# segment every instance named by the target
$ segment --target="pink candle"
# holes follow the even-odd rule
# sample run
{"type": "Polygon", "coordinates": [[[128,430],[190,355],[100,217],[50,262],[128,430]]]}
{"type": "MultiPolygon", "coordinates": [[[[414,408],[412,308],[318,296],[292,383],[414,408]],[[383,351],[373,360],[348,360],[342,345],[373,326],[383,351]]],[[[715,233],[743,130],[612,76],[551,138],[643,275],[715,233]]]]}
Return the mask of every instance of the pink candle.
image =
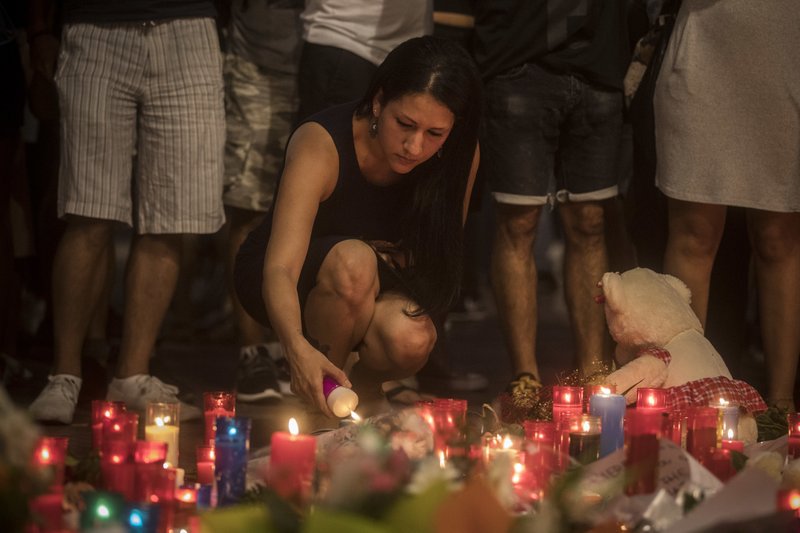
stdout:
{"type": "Polygon", "coordinates": [[[744,453],[744,442],[740,440],[735,440],[723,439],[721,445],[722,449],[726,449],[739,452],[740,453],[744,453]]]}
{"type": "Polygon", "coordinates": [[[296,421],[293,417],[289,423],[289,432],[274,432],[271,437],[271,449],[269,479],[270,485],[280,495],[287,498],[299,497],[303,500],[309,497],[316,461],[316,439],[312,436],[299,434],[299,429],[296,421]]]}
{"type": "Polygon", "coordinates": [[[732,464],[731,454],[731,450],[727,449],[714,449],[709,455],[707,462],[710,471],[722,482],[726,482],[736,474],[732,464]]]}
{"type": "Polygon", "coordinates": [[[213,446],[201,446],[196,447],[197,471],[197,482],[202,485],[210,485],[214,483],[214,469],[215,459],[213,446]]]}
{"type": "Polygon", "coordinates": [[[579,387],[555,385],[552,389],[553,403],[553,421],[558,425],[560,422],[563,413],[568,413],[581,414],[583,411],[583,388],[579,387]]]}
{"type": "Polygon", "coordinates": [[[235,417],[235,396],[232,392],[222,391],[214,391],[203,393],[205,422],[205,442],[213,445],[215,437],[216,429],[215,423],[217,417],[235,417]]]}
{"type": "Polygon", "coordinates": [[[659,455],[659,435],[662,428],[662,417],[660,411],[653,409],[628,409],[626,415],[626,433],[625,466],[630,478],[625,490],[628,495],[655,493],[659,455]]]}
{"type": "Polygon", "coordinates": [[[666,389],[660,388],[651,388],[641,387],[637,389],[637,400],[636,407],[639,409],[658,409],[662,410],[666,409],[666,389]]]}
{"type": "Polygon", "coordinates": [[[125,406],[124,402],[116,401],[96,400],[92,400],[91,406],[92,410],[92,449],[102,451],[103,431],[103,424],[104,420],[115,418],[116,415],[125,411],[125,406]]]}

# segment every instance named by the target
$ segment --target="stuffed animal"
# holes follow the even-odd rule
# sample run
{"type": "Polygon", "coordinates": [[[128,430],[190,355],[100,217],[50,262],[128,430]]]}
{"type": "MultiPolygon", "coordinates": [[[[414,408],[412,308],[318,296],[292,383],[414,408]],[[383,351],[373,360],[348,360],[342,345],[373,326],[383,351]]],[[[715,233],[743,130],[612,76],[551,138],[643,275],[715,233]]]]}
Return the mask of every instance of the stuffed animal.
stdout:
{"type": "MultiPolygon", "coordinates": [[[[626,392],[627,403],[635,403],[638,387],[668,387],[667,406],[672,411],[715,404],[722,398],[752,414],[768,408],[756,390],[745,382],[733,379],[721,356],[704,336],[702,326],[690,306],[691,295],[687,286],[677,278],[642,268],[636,268],[622,273],[605,273],[599,285],[603,291],[601,297],[610,334],[617,343],[616,360],[621,367],[606,377],[605,381],[616,386],[617,391],[626,392]]],[[[747,441],[754,441],[755,421],[750,417],[744,432],[748,435],[747,441]]]]}

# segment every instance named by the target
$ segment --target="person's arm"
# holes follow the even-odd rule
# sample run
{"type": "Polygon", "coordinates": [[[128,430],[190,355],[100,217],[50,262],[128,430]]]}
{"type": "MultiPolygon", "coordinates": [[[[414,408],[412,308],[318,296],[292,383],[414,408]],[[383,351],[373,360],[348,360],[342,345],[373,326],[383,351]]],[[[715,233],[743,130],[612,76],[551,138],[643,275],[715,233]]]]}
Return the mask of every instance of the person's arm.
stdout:
{"type": "Polygon", "coordinates": [[[322,378],[325,373],[344,386],[350,386],[346,374],[306,340],[303,334],[300,302],[297,293],[297,284],[307,253],[313,226],[320,202],[329,196],[336,184],[338,171],[338,155],[330,135],[317,123],[307,123],[300,127],[293,135],[287,148],[286,161],[277,198],[275,202],[272,230],[265,254],[262,295],[271,324],[284,348],[291,367],[292,387],[295,393],[316,405],[324,413],[331,415],[322,392],[322,378]]]}
{"type": "Polygon", "coordinates": [[[475,182],[480,161],[480,149],[479,144],[476,147],[468,180],[463,208],[463,219],[462,223],[466,224],[467,215],[470,201],[475,182]]]}
{"type": "Polygon", "coordinates": [[[55,24],[54,17],[55,5],[53,0],[30,0],[28,8],[28,24],[26,29],[31,66],[34,70],[48,80],[52,80],[55,72],[59,46],[59,38],[55,34],[55,24]]]}

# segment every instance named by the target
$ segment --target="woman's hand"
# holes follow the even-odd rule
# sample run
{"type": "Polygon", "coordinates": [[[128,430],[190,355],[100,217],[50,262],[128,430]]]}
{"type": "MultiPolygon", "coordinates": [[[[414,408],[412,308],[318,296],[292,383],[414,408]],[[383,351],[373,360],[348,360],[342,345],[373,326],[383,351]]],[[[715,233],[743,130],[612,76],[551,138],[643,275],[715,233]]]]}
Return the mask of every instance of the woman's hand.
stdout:
{"type": "Polygon", "coordinates": [[[322,388],[322,381],[325,374],[329,375],[341,385],[351,388],[352,386],[344,371],[336,366],[320,351],[306,341],[296,350],[287,350],[287,356],[291,369],[291,388],[294,393],[317,407],[327,416],[336,418],[327,405],[322,388]]]}

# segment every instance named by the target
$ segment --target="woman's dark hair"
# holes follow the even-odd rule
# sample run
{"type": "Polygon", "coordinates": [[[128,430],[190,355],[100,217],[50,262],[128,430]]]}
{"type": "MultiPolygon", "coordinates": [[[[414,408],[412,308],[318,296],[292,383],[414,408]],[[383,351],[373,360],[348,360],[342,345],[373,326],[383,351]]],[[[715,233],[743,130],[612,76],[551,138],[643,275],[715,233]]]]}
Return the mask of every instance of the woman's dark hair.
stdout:
{"type": "Polygon", "coordinates": [[[409,176],[415,183],[413,203],[403,226],[403,246],[410,254],[412,267],[403,272],[409,287],[420,308],[411,315],[426,313],[436,315],[447,310],[457,299],[461,283],[463,243],[463,206],[469,174],[478,140],[478,131],[482,108],[482,87],[480,77],[474,62],[462,46],[453,41],[427,36],[408,40],[396,47],[379,66],[364,97],[357,107],[356,116],[371,117],[373,98],[380,93],[381,105],[410,94],[429,94],[452,112],[455,118],[453,127],[441,151],[441,157],[434,156],[414,169],[409,176]]]}

